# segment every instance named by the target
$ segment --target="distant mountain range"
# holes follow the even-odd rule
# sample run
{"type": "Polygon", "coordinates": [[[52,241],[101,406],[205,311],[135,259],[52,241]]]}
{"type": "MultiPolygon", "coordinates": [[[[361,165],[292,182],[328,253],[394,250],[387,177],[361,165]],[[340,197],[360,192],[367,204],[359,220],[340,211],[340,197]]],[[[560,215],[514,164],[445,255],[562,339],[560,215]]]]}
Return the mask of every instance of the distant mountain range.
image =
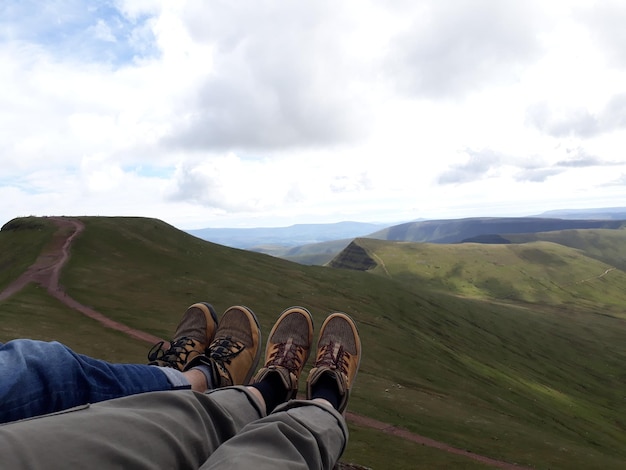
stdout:
{"type": "Polygon", "coordinates": [[[618,207],[614,208],[581,209],[568,209],[548,211],[536,216],[539,217],[570,219],[586,219],[609,220],[626,220],[626,208],[622,207],[618,207]]]}
{"type": "Polygon", "coordinates": [[[268,228],[209,228],[186,231],[196,237],[226,246],[260,252],[306,264],[322,265],[330,261],[356,238],[370,238],[383,240],[438,243],[459,243],[466,242],[489,243],[506,243],[506,234],[534,233],[573,229],[619,229],[626,223],[626,207],[579,210],[575,209],[550,211],[531,217],[483,217],[459,219],[423,220],[390,225],[386,224],[347,222],[328,224],[299,224],[288,227],[268,228]]]}
{"type": "Polygon", "coordinates": [[[433,220],[396,225],[371,234],[366,238],[373,238],[382,240],[439,243],[459,243],[467,241],[474,241],[477,236],[545,232],[572,229],[596,229],[600,228],[615,229],[622,227],[622,220],[601,220],[567,219],[532,217],[524,217],[522,218],[473,218],[449,220],[433,220]]]}
{"type": "Polygon", "coordinates": [[[345,221],[337,223],[325,224],[298,224],[287,227],[263,228],[208,228],[193,230],[187,230],[188,233],[202,239],[230,247],[261,251],[268,247],[292,247],[343,239],[350,239],[367,235],[388,226],[389,224],[366,223],[345,221]]]}

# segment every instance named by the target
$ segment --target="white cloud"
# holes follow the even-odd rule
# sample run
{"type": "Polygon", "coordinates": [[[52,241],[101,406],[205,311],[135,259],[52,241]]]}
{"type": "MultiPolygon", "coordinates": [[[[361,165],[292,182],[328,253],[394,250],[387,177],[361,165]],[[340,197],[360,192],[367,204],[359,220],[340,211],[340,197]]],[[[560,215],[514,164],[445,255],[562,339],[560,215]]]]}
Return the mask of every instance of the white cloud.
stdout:
{"type": "Polygon", "coordinates": [[[523,2],[483,0],[464,0],[455,2],[421,1],[410,17],[412,21],[402,33],[395,36],[389,55],[390,71],[399,87],[407,93],[434,98],[459,100],[474,92],[485,90],[495,87],[512,85],[522,79],[527,68],[540,59],[546,53],[542,38],[555,25],[555,12],[543,2],[531,1],[523,2]]]}
{"type": "Polygon", "coordinates": [[[488,149],[478,151],[468,150],[467,151],[469,158],[467,162],[459,165],[455,165],[439,176],[439,182],[443,184],[456,183],[460,183],[477,180],[481,179],[489,175],[493,168],[500,165],[503,157],[488,149]]]}
{"type": "Polygon", "coordinates": [[[529,121],[542,131],[556,137],[565,137],[572,135],[587,138],[603,133],[621,130],[626,127],[626,94],[620,93],[610,97],[605,105],[596,112],[591,112],[587,107],[574,107],[568,106],[552,107],[546,102],[538,103],[529,107],[528,112],[529,121]]]}
{"type": "Polygon", "coordinates": [[[113,32],[108,24],[103,20],[98,20],[94,26],[88,28],[88,32],[94,36],[97,39],[107,42],[116,42],[116,38],[113,32]]]}
{"type": "Polygon", "coordinates": [[[353,139],[366,131],[369,100],[360,83],[358,58],[352,58],[349,49],[352,21],[339,5],[328,2],[317,2],[309,8],[272,2],[259,2],[254,8],[241,4],[221,4],[209,10],[203,3],[191,2],[181,13],[192,37],[211,46],[210,51],[196,59],[211,64],[211,70],[176,109],[179,117],[165,143],[176,148],[201,149],[266,149],[321,146],[353,139]]]}
{"type": "Polygon", "coordinates": [[[626,41],[626,31],[623,26],[626,19],[626,6],[622,1],[616,0],[599,1],[591,2],[577,9],[575,12],[576,19],[588,28],[591,38],[597,42],[597,47],[596,52],[607,56],[610,64],[622,68],[626,66],[626,52],[623,46],[626,41]]]}
{"type": "Polygon", "coordinates": [[[626,204],[626,192],[617,175],[626,174],[624,144],[626,63],[622,49],[624,9],[620,2],[564,1],[462,0],[453,4],[432,0],[380,2],[362,1],[281,4],[268,0],[242,3],[140,0],[48,2],[38,10],[33,2],[6,1],[0,7],[0,88],[0,162],[0,197],[12,203],[0,206],[0,220],[30,214],[144,215],[158,217],[182,227],[275,225],[309,221],[384,220],[535,213],[544,209],[626,204]]]}

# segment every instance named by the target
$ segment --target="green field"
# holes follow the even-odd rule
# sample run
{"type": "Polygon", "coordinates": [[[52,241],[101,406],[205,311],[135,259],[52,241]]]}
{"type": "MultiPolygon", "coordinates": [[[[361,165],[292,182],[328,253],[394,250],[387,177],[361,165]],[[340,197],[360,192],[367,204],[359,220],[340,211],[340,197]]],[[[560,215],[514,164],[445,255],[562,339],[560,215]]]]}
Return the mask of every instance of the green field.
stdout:
{"type": "MultiPolygon", "coordinates": [[[[586,236],[592,239],[594,234],[604,236],[603,232],[607,232],[606,256],[601,256],[598,249],[599,244],[590,244],[588,251],[541,239],[527,243],[494,245],[470,243],[460,244],[440,244],[391,242],[369,239],[358,239],[353,243],[354,261],[366,265],[366,259],[371,261],[370,272],[401,282],[410,288],[417,286],[444,293],[485,300],[509,301],[515,303],[565,307],[572,310],[580,310],[625,317],[626,293],[621,287],[626,285],[626,273],[618,266],[626,261],[626,230],[589,230],[586,236]]],[[[334,266],[342,265],[335,259],[334,266]]]]}
{"type": "MultiPolygon", "coordinates": [[[[607,257],[542,239],[527,244],[499,245],[429,245],[357,240],[363,253],[376,262],[369,272],[297,264],[265,255],[218,246],[190,236],[158,220],[135,218],[82,218],[87,230],[73,244],[72,256],[60,279],[70,296],[120,322],[165,338],[170,336],[186,306],[198,300],[210,301],[221,312],[234,303],[247,305],[257,313],[264,332],[268,332],[279,313],[291,304],[310,308],[318,327],[328,312],[342,310],[357,320],[364,347],[362,366],[350,405],[352,411],[393,424],[476,454],[538,468],[622,468],[626,457],[626,338],[624,272],[611,260],[623,239],[607,240],[607,257]]],[[[39,288],[32,286],[0,304],[0,341],[23,337],[60,340],[82,352],[109,360],[142,362],[149,346],[108,330],[53,301],[39,288]]],[[[344,459],[374,468],[485,468],[469,459],[411,443],[364,428],[352,427],[352,437],[344,459]]],[[[53,232],[43,220],[44,229],[24,225],[19,231],[0,231],[1,282],[5,285],[31,263],[53,232]]]]}

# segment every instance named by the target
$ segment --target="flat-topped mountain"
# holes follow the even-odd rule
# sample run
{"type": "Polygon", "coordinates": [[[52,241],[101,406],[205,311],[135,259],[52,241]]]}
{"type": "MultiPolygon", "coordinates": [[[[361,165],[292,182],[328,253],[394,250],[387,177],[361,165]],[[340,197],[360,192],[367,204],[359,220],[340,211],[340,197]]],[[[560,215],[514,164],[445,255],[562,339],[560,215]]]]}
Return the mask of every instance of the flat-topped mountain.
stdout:
{"type": "Polygon", "coordinates": [[[511,218],[493,217],[495,218],[471,218],[447,220],[432,220],[406,223],[386,228],[368,235],[369,238],[398,241],[429,242],[434,243],[458,243],[482,235],[546,232],[573,229],[591,229],[600,228],[617,229],[623,225],[625,221],[615,220],[561,219],[551,218],[529,217],[511,218]]]}

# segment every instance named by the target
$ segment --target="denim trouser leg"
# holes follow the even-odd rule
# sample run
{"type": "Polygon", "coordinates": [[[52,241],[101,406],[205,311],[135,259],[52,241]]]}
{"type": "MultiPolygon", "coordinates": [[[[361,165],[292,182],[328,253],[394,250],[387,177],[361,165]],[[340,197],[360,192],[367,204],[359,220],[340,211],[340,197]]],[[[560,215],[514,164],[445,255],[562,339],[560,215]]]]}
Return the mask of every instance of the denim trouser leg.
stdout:
{"type": "Polygon", "coordinates": [[[166,376],[157,367],[135,364],[112,364],[76,353],[58,342],[44,342],[32,340],[20,339],[0,345],[0,422],[7,422],[53,412],[88,403],[93,403],[118,397],[149,391],[169,390],[173,388],[166,376]]]}

